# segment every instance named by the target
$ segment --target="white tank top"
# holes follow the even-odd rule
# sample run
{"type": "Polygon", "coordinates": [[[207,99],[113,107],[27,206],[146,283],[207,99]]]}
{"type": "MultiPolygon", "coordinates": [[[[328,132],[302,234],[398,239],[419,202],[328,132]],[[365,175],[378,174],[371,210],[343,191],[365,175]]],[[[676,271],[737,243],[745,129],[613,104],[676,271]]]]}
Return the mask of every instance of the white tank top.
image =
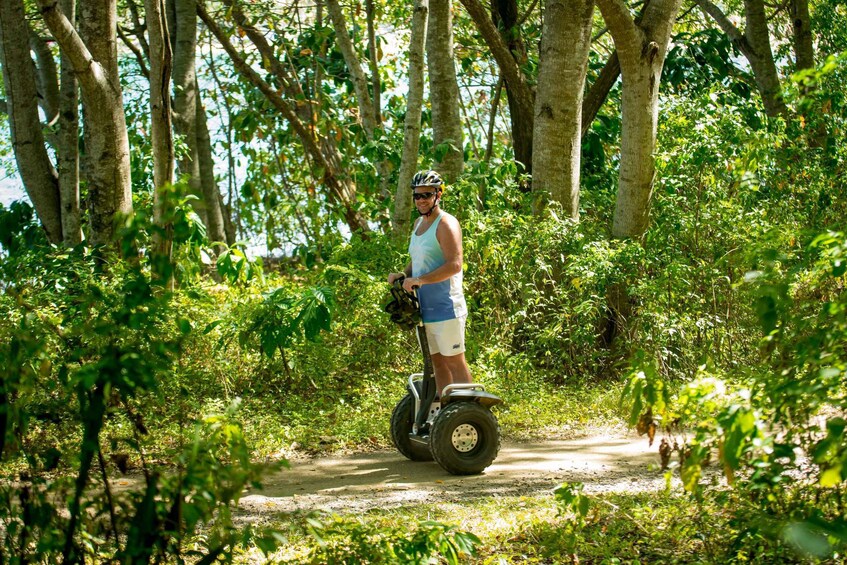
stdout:
{"type": "MultiPolygon", "coordinates": [[[[463,275],[461,271],[458,273],[445,280],[438,283],[422,285],[418,290],[418,296],[420,301],[422,318],[426,323],[450,320],[468,315],[462,288],[463,275]]],[[[446,212],[441,211],[435,220],[421,236],[417,235],[417,229],[422,220],[416,222],[410,240],[409,249],[412,265],[412,277],[420,277],[433,271],[446,263],[444,255],[436,236],[438,226],[446,212]]]]}

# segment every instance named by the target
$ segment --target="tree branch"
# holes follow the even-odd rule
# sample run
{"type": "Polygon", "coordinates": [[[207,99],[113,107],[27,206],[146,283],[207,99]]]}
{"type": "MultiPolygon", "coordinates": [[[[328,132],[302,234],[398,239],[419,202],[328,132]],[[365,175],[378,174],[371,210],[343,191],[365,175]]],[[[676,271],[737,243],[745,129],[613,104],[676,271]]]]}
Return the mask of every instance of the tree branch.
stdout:
{"type": "Polygon", "coordinates": [[[80,81],[84,83],[90,83],[91,88],[97,88],[106,80],[102,67],[94,58],[72,24],[62,11],[57,0],[36,0],[44,20],[66,57],[73,67],[80,81]]]}
{"type": "Polygon", "coordinates": [[[604,20],[611,33],[619,54],[640,54],[643,41],[643,35],[637,25],[628,7],[623,0],[597,0],[597,5],[600,10],[604,20]]]}
{"type": "Polygon", "coordinates": [[[530,90],[523,74],[505,42],[495,26],[490,16],[479,0],[460,0],[463,5],[473,20],[476,26],[490,50],[502,73],[504,81],[515,91],[523,90],[529,94],[530,90]]]}
{"type": "Polygon", "coordinates": [[[229,35],[223,32],[214,19],[210,17],[202,1],[198,1],[197,6],[198,15],[207,27],[218,40],[233,62],[236,69],[255,87],[260,90],[263,94],[292,126],[309,154],[316,162],[317,166],[325,171],[329,171],[329,166],[324,158],[315,138],[308,128],[307,129],[289,105],[274,88],[265,81],[261,77],[246,61],[229,39],[229,35]]]}
{"type": "Polygon", "coordinates": [[[326,5],[336,36],[336,42],[341,52],[351,76],[359,107],[361,121],[368,138],[372,139],[376,125],[376,119],[373,104],[368,89],[368,82],[362,69],[361,64],[347,30],[346,22],[338,0],[327,0],[326,5]]]}
{"type": "Polygon", "coordinates": [[[709,0],[695,0],[703,13],[712,18],[736,46],[746,57],[755,56],[752,52],[752,49],[745,36],[728,18],[719,7],[714,4],[709,0]]]}
{"type": "Polygon", "coordinates": [[[117,33],[119,37],[125,45],[134,55],[143,75],[149,80],[150,74],[146,64],[146,60],[142,52],[131,40],[126,34],[121,26],[117,25],[117,33]]]}

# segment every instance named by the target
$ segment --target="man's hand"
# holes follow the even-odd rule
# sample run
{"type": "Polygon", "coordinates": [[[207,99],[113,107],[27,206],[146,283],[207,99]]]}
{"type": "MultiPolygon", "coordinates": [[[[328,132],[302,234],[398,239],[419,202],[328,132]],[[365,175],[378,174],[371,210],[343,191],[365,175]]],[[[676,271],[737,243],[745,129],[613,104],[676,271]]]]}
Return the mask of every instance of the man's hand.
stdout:
{"type": "Polygon", "coordinates": [[[422,284],[421,280],[416,277],[407,277],[403,282],[403,288],[408,292],[413,292],[413,289],[421,286],[422,284]]]}
{"type": "Polygon", "coordinates": [[[396,280],[402,278],[406,276],[405,273],[399,272],[393,272],[388,275],[388,283],[392,285],[393,285],[396,280]]]}

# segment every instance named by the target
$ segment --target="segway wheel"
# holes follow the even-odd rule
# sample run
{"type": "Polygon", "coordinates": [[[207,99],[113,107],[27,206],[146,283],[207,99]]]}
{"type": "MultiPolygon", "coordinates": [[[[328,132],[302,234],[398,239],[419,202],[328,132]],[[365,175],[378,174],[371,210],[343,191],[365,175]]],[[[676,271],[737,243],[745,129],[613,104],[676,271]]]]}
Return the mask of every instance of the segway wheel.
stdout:
{"type": "Polygon", "coordinates": [[[412,427],[414,420],[414,397],[410,394],[406,394],[398,403],[393,410],[390,423],[390,432],[393,443],[399,452],[407,458],[413,461],[431,461],[433,457],[428,447],[425,445],[414,442],[410,439],[409,435],[412,431],[412,427]]]}
{"type": "Polygon", "coordinates": [[[492,463],[498,454],[500,446],[500,436],[499,425],[495,416],[486,408],[474,402],[462,402],[453,403],[443,408],[433,423],[430,439],[430,447],[435,460],[444,469],[453,475],[470,475],[480,473],[492,463]]]}

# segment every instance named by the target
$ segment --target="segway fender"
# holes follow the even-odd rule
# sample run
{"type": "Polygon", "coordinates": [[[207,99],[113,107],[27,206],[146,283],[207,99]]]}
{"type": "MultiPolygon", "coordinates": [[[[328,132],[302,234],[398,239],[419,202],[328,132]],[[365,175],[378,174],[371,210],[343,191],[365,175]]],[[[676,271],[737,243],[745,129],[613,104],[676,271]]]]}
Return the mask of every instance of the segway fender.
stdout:
{"type": "Polygon", "coordinates": [[[491,393],[485,391],[472,389],[461,389],[454,390],[446,397],[441,402],[446,405],[453,402],[464,401],[476,402],[487,408],[497,405],[502,404],[503,400],[499,397],[491,393]]]}

